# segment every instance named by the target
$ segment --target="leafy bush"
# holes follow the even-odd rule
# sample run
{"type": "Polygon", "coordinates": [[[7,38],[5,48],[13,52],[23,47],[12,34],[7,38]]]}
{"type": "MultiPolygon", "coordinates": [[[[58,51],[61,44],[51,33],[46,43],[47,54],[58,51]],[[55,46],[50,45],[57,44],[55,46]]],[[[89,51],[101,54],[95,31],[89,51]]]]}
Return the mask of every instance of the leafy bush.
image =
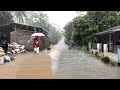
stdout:
{"type": "Polygon", "coordinates": [[[118,64],[118,63],[110,60],[109,64],[112,66],[117,66],[118,64]]]}
{"type": "Polygon", "coordinates": [[[86,45],[82,46],[82,50],[86,52],[88,51],[86,46],[84,46],[86,45]]]}
{"type": "Polygon", "coordinates": [[[65,44],[68,44],[68,40],[66,39],[64,39],[65,44]]]}
{"type": "Polygon", "coordinates": [[[108,63],[110,62],[110,58],[108,57],[103,57],[101,58],[102,62],[107,63],[108,63]]]}
{"type": "Polygon", "coordinates": [[[96,42],[98,41],[97,38],[93,37],[93,34],[99,32],[100,32],[107,29],[108,28],[113,27],[119,25],[120,25],[120,14],[119,14],[120,12],[116,11],[87,11],[86,15],[82,16],[80,15],[76,17],[71,21],[65,25],[64,30],[65,28],[65,38],[69,41],[71,38],[77,46],[87,45],[89,42],[89,40],[92,40],[92,42],[96,42]]]}

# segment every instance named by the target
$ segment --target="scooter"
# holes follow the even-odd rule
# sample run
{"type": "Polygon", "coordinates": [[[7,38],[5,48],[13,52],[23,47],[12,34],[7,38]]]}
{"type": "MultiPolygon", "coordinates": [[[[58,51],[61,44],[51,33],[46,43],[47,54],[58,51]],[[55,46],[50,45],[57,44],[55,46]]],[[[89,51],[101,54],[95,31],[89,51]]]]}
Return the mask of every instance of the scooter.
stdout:
{"type": "Polygon", "coordinates": [[[69,50],[74,49],[74,46],[72,45],[71,44],[68,48],[69,50]]]}

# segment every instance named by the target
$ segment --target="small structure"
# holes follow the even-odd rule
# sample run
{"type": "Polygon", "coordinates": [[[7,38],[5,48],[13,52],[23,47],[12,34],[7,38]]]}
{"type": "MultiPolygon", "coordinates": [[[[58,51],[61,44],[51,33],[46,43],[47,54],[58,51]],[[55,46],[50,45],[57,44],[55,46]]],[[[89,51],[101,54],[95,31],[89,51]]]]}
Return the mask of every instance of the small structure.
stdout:
{"type": "Polygon", "coordinates": [[[102,32],[96,33],[92,36],[95,37],[97,39],[97,43],[92,43],[91,41],[91,45],[90,47],[89,45],[90,49],[96,49],[97,49],[97,50],[100,54],[102,52],[104,56],[107,56],[114,60],[118,62],[118,45],[120,45],[120,26],[115,27],[111,28],[110,28],[102,32]],[[94,46],[93,48],[92,46],[93,44],[94,46]]]}
{"type": "Polygon", "coordinates": [[[13,23],[9,23],[11,24],[8,24],[0,26],[0,42],[1,44],[1,39],[4,35],[8,36],[6,37],[8,42],[10,43],[15,42],[19,44],[25,45],[26,49],[30,51],[31,50],[33,50],[32,43],[31,41],[33,40],[30,40],[31,36],[34,32],[40,32],[45,34],[45,37],[43,38],[41,38],[42,44],[43,42],[43,47],[41,48],[45,48],[49,47],[49,40],[47,34],[48,36],[48,32],[47,32],[42,28],[34,26],[27,25],[23,24],[13,23]]]}

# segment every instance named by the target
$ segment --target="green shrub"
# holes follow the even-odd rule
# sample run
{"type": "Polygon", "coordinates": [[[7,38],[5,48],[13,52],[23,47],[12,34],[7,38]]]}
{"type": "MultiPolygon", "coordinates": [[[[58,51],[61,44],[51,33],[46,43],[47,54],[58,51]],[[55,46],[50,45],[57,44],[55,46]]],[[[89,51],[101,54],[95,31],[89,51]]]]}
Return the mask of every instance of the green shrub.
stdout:
{"type": "Polygon", "coordinates": [[[112,62],[108,63],[112,66],[115,66],[115,63],[112,62]]]}
{"type": "Polygon", "coordinates": [[[109,64],[112,66],[117,66],[118,64],[118,63],[111,60],[110,60],[109,64]]]}
{"type": "Polygon", "coordinates": [[[86,45],[82,46],[82,50],[85,52],[87,52],[88,51],[86,46],[84,46],[86,45]]]}
{"type": "Polygon", "coordinates": [[[110,58],[108,57],[103,57],[101,58],[102,62],[107,63],[108,63],[110,62],[110,58]]]}
{"type": "Polygon", "coordinates": [[[64,39],[65,44],[68,44],[68,40],[66,39],[64,39]]]}

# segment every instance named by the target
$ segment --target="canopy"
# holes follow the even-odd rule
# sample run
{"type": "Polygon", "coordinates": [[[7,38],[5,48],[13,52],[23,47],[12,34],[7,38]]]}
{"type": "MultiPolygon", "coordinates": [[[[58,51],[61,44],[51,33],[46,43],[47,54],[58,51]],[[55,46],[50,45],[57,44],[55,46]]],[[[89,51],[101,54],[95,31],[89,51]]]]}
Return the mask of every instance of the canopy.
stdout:
{"type": "Polygon", "coordinates": [[[42,33],[35,33],[30,36],[46,36],[42,33]]]}

